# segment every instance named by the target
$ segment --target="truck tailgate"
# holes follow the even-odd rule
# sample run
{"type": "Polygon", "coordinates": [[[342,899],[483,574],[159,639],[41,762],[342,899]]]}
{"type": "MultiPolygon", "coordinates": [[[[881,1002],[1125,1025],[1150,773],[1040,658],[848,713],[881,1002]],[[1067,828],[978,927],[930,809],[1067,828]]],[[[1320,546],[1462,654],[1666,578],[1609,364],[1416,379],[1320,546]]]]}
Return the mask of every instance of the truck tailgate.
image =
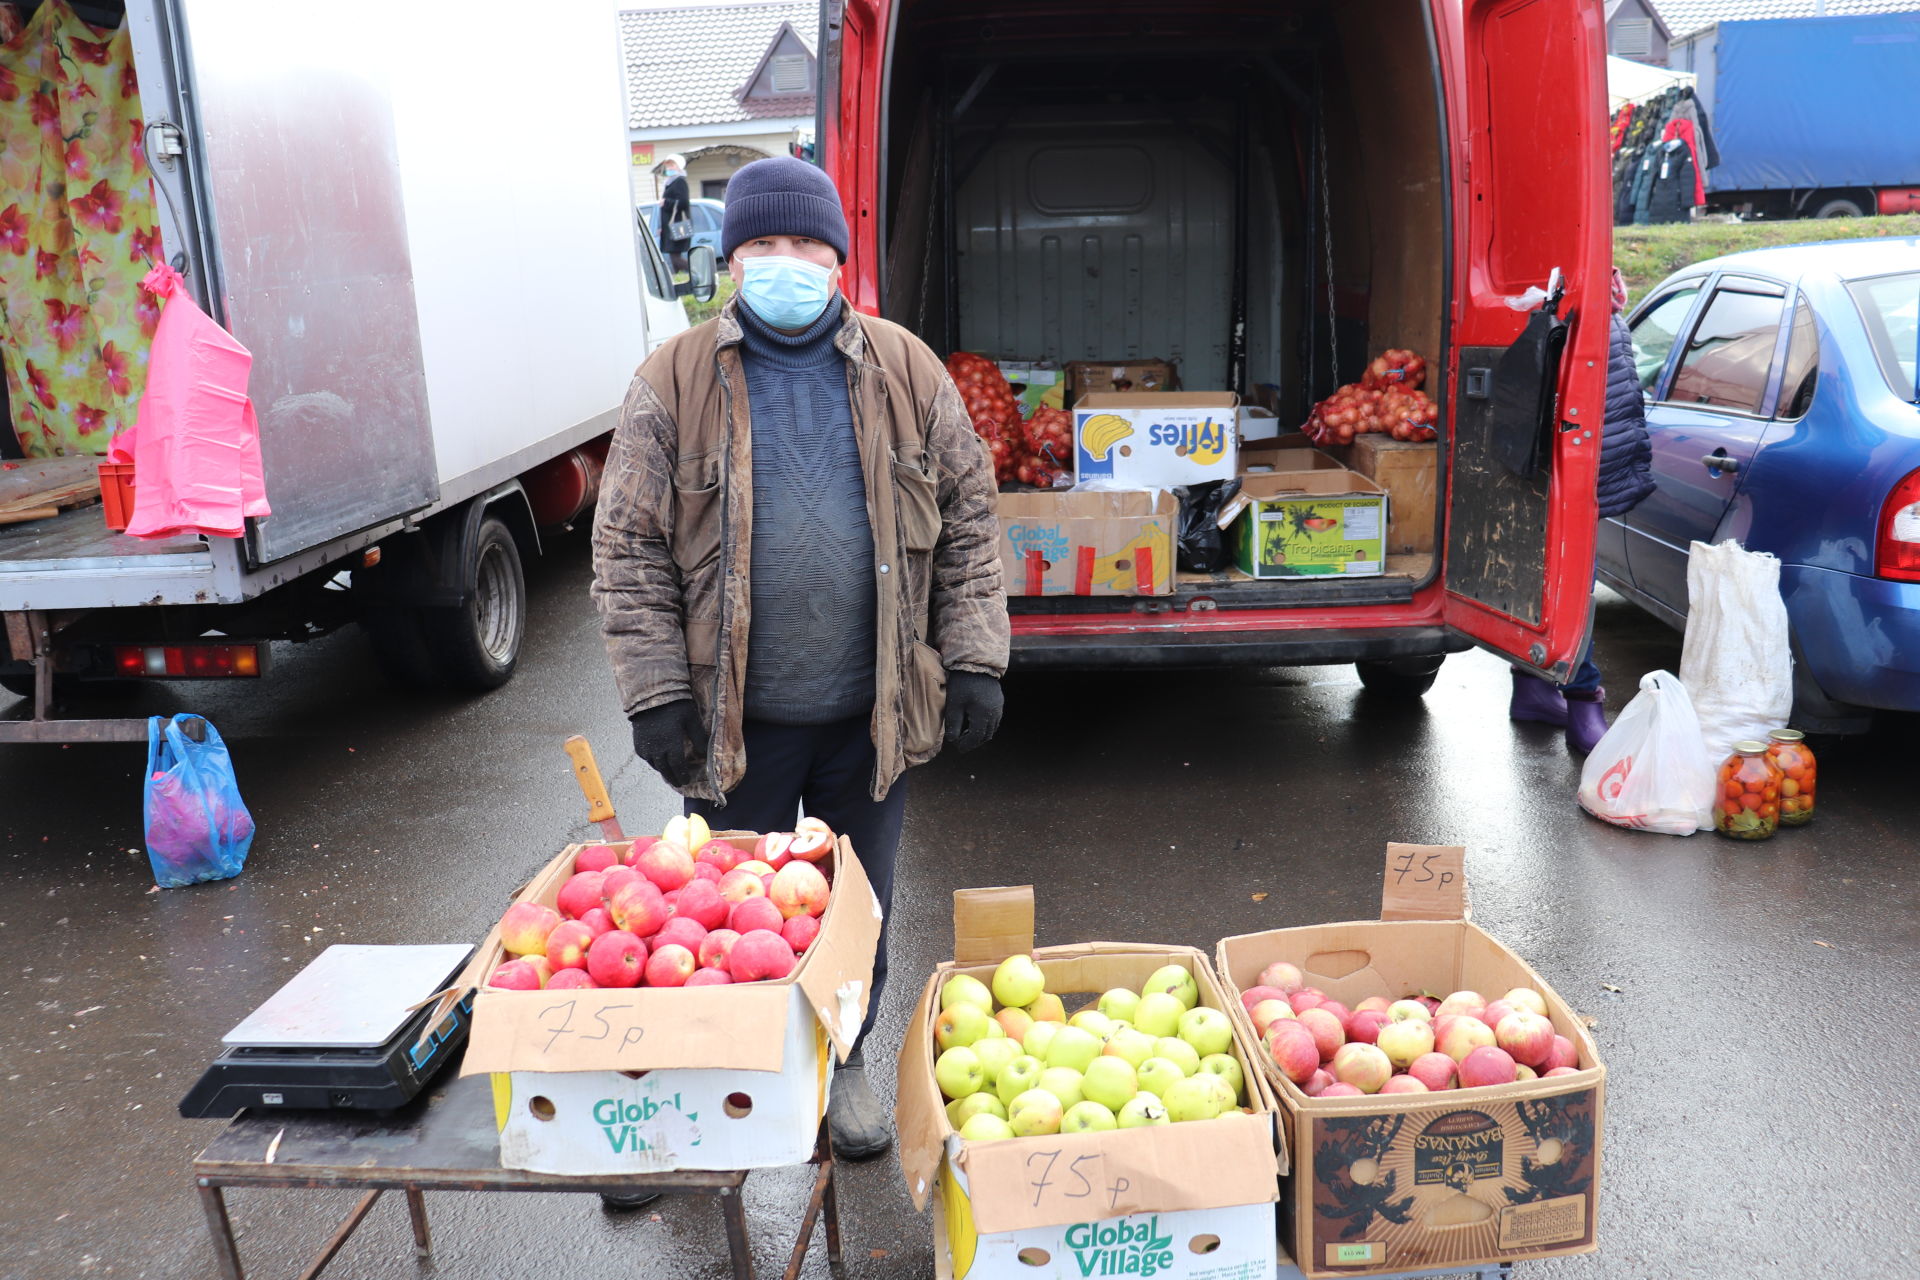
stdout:
{"type": "Polygon", "coordinates": [[[210,548],[198,536],[152,541],[131,538],[105,528],[98,506],[72,509],[57,516],[0,528],[0,612],[111,607],[213,601],[215,566],[210,548]]]}

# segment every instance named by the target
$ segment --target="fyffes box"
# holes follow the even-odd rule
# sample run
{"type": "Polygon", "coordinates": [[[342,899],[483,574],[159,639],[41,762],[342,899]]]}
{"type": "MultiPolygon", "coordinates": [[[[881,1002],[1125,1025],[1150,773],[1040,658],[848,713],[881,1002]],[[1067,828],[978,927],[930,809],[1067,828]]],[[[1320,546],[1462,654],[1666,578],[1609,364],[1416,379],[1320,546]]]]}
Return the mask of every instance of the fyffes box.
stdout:
{"type": "Polygon", "coordinates": [[[1255,578],[1284,578],[1314,576],[1377,576],[1384,572],[1388,496],[1365,477],[1341,469],[1243,476],[1242,490],[1222,512],[1221,525],[1230,529],[1237,568],[1255,578]]]}
{"type": "Polygon", "coordinates": [[[1165,488],[1233,478],[1237,470],[1238,398],[1231,393],[1135,393],[1092,393],[1079,397],[1074,408],[1076,483],[1110,481],[1132,486],[1165,488]]]}

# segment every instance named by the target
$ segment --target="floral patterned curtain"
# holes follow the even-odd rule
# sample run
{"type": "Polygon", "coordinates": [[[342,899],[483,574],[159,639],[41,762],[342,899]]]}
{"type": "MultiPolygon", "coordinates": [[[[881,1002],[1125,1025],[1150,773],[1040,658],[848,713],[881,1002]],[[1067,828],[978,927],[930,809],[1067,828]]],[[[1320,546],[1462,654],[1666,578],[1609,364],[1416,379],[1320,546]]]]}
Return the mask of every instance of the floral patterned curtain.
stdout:
{"type": "Polygon", "coordinates": [[[46,0],[18,35],[0,45],[0,347],[14,428],[30,457],[104,453],[113,432],[132,424],[144,382],[149,343],[159,319],[159,302],[137,287],[153,262],[162,259],[151,178],[143,148],[143,118],[127,31],[101,31],[80,20],[63,0],[46,0]]]}

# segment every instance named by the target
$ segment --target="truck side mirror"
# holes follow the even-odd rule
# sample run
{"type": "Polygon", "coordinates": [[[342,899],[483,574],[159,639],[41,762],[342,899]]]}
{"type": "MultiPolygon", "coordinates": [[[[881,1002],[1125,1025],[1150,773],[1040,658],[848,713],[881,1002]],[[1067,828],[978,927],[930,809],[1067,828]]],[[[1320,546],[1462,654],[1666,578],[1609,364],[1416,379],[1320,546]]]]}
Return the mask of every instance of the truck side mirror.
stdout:
{"type": "Polygon", "coordinates": [[[708,245],[695,245],[690,249],[688,261],[690,284],[690,296],[699,303],[706,303],[713,299],[717,291],[717,261],[715,251],[708,245]]]}

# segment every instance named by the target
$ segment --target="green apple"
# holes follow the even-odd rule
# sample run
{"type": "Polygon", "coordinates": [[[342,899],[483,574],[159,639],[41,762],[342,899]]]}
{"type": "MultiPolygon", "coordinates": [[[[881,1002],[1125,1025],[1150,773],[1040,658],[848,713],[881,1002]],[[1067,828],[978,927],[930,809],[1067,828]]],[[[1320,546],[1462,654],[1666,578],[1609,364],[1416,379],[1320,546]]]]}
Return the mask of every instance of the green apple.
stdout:
{"type": "Polygon", "coordinates": [[[1198,988],[1194,977],[1185,967],[1178,965],[1166,965],[1155,971],[1142,987],[1143,1000],[1147,995],[1162,992],[1173,995],[1180,1003],[1183,1009],[1190,1010],[1198,1004],[1198,988]]]}
{"type": "Polygon", "coordinates": [[[1233,1091],[1234,1105],[1238,1106],[1245,1096],[1244,1071],[1240,1064],[1230,1053],[1217,1053],[1202,1058],[1200,1072],[1217,1075],[1226,1081],[1233,1091]]]}
{"type": "Polygon", "coordinates": [[[1033,1088],[1017,1095],[1008,1106],[1008,1122],[1015,1136],[1021,1137],[1050,1135],[1058,1132],[1064,1113],[1059,1097],[1045,1089],[1033,1088]]]}
{"type": "Polygon", "coordinates": [[[1238,1099],[1226,1078],[1203,1070],[1192,1079],[1208,1085],[1213,1091],[1216,1103],[1216,1115],[1223,1114],[1237,1109],[1238,1099]]]}
{"type": "Polygon", "coordinates": [[[971,1142],[985,1142],[1005,1140],[1019,1136],[1007,1120],[988,1113],[979,1113],[969,1118],[959,1131],[961,1139],[971,1142]]]}
{"type": "Polygon", "coordinates": [[[1132,1024],[1143,1033],[1159,1037],[1176,1035],[1179,1019],[1185,1009],[1176,996],[1165,992],[1155,992],[1142,997],[1132,1024]]]}
{"type": "Polygon", "coordinates": [[[1218,1077],[1197,1075],[1184,1078],[1173,1085],[1164,1096],[1166,1109],[1172,1122],[1177,1123],[1211,1119],[1219,1114],[1220,1089],[1223,1083],[1218,1077]]]}
{"type": "Polygon", "coordinates": [[[966,1121],[975,1115],[985,1113],[1005,1120],[1008,1109],[999,1098],[988,1092],[979,1092],[958,1100],[950,1110],[950,1117],[956,1129],[964,1127],[966,1121]]]}
{"type": "Polygon", "coordinates": [[[1156,1041],[1155,1055],[1166,1058],[1175,1063],[1181,1068],[1183,1075],[1192,1076],[1200,1070],[1200,1054],[1191,1043],[1176,1036],[1169,1035],[1156,1041]]]}
{"type": "Polygon", "coordinates": [[[1119,1129],[1170,1124],[1171,1120],[1161,1099],[1151,1092],[1140,1092],[1120,1109],[1116,1117],[1119,1129]]]}
{"type": "Polygon", "coordinates": [[[968,1046],[988,1036],[987,1027],[995,1025],[991,1016],[976,1005],[962,1003],[944,1011],[937,1018],[935,1024],[935,1039],[942,1050],[968,1046]]]}
{"type": "Polygon", "coordinates": [[[1040,1059],[1031,1056],[1023,1055],[1014,1059],[1000,1070],[995,1087],[996,1094],[1003,1103],[1010,1106],[1014,1097],[1037,1086],[1039,1076],[1046,1066],[1040,1059]]]}
{"type": "Polygon", "coordinates": [[[1007,1037],[1017,1041],[1024,1041],[1025,1034],[1035,1021],[1024,1009],[1013,1008],[1000,1010],[993,1015],[1007,1037]]]}
{"type": "Polygon", "coordinates": [[[991,984],[992,995],[1004,1006],[1027,1006],[1042,995],[1045,989],[1045,978],[1038,966],[1029,955],[1013,955],[1003,960],[994,973],[991,984]]]}
{"type": "Polygon", "coordinates": [[[1075,1133],[1109,1131],[1118,1127],[1114,1111],[1096,1101],[1084,1100],[1071,1107],[1064,1113],[1060,1128],[1060,1133],[1075,1133]]]}
{"type": "Polygon", "coordinates": [[[1083,1075],[1079,1071],[1064,1067],[1049,1067],[1041,1073],[1037,1087],[1053,1094],[1059,1099],[1063,1110],[1071,1107],[1084,1098],[1083,1075]]]}
{"type": "Polygon", "coordinates": [[[1126,1027],[1115,1032],[1103,1045],[1102,1054],[1120,1058],[1136,1068],[1148,1058],[1154,1055],[1156,1039],[1134,1028],[1126,1027]]]}
{"type": "Polygon", "coordinates": [[[1093,1059],[1101,1053],[1100,1040],[1087,1030],[1071,1026],[1064,1026],[1059,1029],[1047,1046],[1044,1058],[1048,1066],[1069,1068],[1082,1073],[1093,1059]]]}
{"type": "Polygon", "coordinates": [[[976,978],[962,974],[951,978],[941,987],[940,1008],[944,1011],[962,1003],[974,1005],[989,1013],[993,1011],[993,997],[988,987],[976,978]]]}
{"type": "Polygon", "coordinates": [[[1408,998],[1392,1002],[1387,1010],[1390,1019],[1397,1022],[1411,1020],[1431,1022],[1433,1015],[1424,1003],[1418,999],[1408,998]]]}
{"type": "Polygon", "coordinates": [[[1006,1038],[1006,1033],[1001,1023],[995,1018],[990,1016],[985,1024],[983,1036],[975,1043],[982,1043],[988,1040],[1006,1038]]]}
{"type": "Polygon", "coordinates": [[[1125,988],[1114,988],[1105,992],[1097,999],[1097,1010],[1112,1019],[1131,1023],[1140,1001],[1140,994],[1125,988]]]}
{"type": "Polygon", "coordinates": [[[1096,1009],[1088,1008],[1077,1012],[1068,1019],[1068,1025],[1088,1031],[1101,1041],[1114,1030],[1113,1020],[1096,1009]]]}
{"type": "Polygon", "coordinates": [[[985,1073],[986,1084],[989,1088],[996,1083],[1002,1069],[1015,1058],[1021,1055],[1022,1047],[1013,1040],[1002,1037],[982,1040],[975,1043],[971,1048],[980,1061],[985,1073]]]}
{"type": "Polygon", "coordinates": [[[1021,1041],[1026,1054],[1037,1057],[1044,1058],[1052,1041],[1065,1024],[1060,1022],[1042,1021],[1034,1021],[1021,1041]]]}
{"type": "Polygon", "coordinates": [[[1047,993],[1040,996],[1023,1009],[1036,1021],[1065,1023],[1067,1019],[1064,1003],[1058,995],[1047,993]]]}
{"type": "Polygon", "coordinates": [[[1227,1016],[1219,1010],[1200,1006],[1188,1011],[1180,1017],[1178,1036],[1191,1044],[1202,1059],[1210,1055],[1227,1053],[1232,1043],[1232,1026],[1227,1016]]]}
{"type": "Polygon", "coordinates": [[[1090,1063],[1083,1076],[1082,1091],[1085,1098],[1103,1105],[1111,1111],[1116,1111],[1139,1090],[1136,1074],[1131,1065],[1119,1057],[1102,1055],[1090,1063]]]}
{"type": "Polygon", "coordinates": [[[947,1102],[946,1111],[950,1125],[957,1130],[962,1122],[958,1116],[958,1108],[964,1099],[954,1099],[947,1102]]]}
{"type": "Polygon", "coordinates": [[[934,1074],[938,1085],[949,1098],[960,1099],[980,1091],[985,1085],[985,1073],[978,1057],[971,1049],[963,1046],[957,1046],[944,1051],[936,1061],[934,1074]]]}
{"type": "Polygon", "coordinates": [[[1167,1092],[1175,1083],[1186,1078],[1186,1073],[1177,1063],[1162,1057],[1150,1057],[1141,1064],[1136,1073],[1137,1084],[1139,1089],[1164,1098],[1167,1092]]]}

